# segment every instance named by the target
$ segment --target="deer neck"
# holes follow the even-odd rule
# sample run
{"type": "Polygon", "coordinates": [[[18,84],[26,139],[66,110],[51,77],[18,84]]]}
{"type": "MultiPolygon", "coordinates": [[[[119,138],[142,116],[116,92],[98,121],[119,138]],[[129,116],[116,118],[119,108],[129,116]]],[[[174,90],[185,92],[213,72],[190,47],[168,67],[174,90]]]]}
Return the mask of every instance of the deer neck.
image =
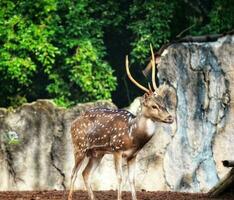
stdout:
{"type": "Polygon", "coordinates": [[[139,114],[132,122],[130,126],[130,130],[131,128],[132,130],[133,137],[137,135],[141,135],[145,137],[143,138],[149,139],[153,136],[156,130],[156,123],[149,118],[148,118],[141,114],[139,114]]]}

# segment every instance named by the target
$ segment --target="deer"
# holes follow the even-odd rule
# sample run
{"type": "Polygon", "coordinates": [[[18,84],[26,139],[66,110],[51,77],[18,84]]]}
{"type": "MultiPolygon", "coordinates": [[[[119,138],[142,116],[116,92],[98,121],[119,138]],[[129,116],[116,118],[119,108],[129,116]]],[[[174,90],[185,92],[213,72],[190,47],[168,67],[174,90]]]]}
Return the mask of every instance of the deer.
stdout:
{"type": "Polygon", "coordinates": [[[84,181],[90,200],[96,200],[91,185],[91,178],[95,170],[99,165],[102,159],[105,154],[112,154],[114,158],[114,164],[118,182],[117,199],[121,200],[123,173],[122,165],[124,158],[127,164],[128,176],[131,192],[132,199],[137,200],[135,185],[135,176],[136,158],[138,153],[153,136],[156,131],[156,122],[160,122],[169,124],[173,123],[174,119],[167,109],[161,95],[160,87],[157,87],[155,79],[155,58],[153,52],[152,46],[150,46],[151,50],[152,80],[153,90],[149,83],[147,88],[136,81],[132,76],[129,69],[128,55],[126,58],[125,65],[128,78],[138,87],[144,91],[144,95],[142,97],[139,112],[135,115],[126,110],[122,109],[94,108],[86,111],[81,114],[72,122],[71,129],[71,134],[74,151],[75,163],[71,177],[70,190],[68,196],[68,200],[72,200],[72,196],[74,188],[74,184],[77,177],[77,174],[85,157],[88,157],[88,162],[82,173],[84,181]]]}

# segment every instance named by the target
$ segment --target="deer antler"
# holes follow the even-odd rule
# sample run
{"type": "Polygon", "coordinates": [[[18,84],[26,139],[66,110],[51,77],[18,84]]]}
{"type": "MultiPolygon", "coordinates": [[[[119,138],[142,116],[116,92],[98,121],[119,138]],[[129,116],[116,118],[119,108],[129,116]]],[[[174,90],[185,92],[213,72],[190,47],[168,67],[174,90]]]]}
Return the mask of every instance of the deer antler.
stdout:
{"type": "Polygon", "coordinates": [[[126,56],[126,64],[125,62],[126,70],[127,74],[129,78],[136,86],[145,91],[145,92],[149,94],[150,93],[149,89],[148,89],[137,82],[132,76],[129,69],[129,65],[128,56],[126,56]]]}
{"type": "Polygon", "coordinates": [[[152,72],[152,83],[154,91],[157,91],[157,88],[158,90],[155,79],[156,72],[155,74],[156,67],[155,62],[155,58],[152,46],[150,43],[151,55],[152,59],[151,57],[152,72]]]}
{"type": "Polygon", "coordinates": [[[150,93],[153,93],[153,91],[151,87],[151,85],[148,81],[148,86],[150,93]]]}

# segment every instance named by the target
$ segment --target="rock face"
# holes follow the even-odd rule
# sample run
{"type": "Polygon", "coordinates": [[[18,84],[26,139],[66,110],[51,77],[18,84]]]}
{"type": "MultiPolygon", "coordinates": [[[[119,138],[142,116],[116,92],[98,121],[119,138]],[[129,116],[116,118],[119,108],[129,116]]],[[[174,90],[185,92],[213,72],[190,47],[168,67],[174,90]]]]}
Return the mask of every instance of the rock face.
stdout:
{"type": "Polygon", "coordinates": [[[176,117],[177,118],[176,129],[169,141],[164,154],[163,166],[166,183],[169,189],[183,191],[190,191],[195,192],[202,191],[206,191],[216,184],[221,177],[227,172],[221,165],[221,160],[234,158],[234,153],[233,142],[234,138],[233,127],[233,115],[234,109],[232,100],[234,96],[233,92],[234,84],[233,80],[234,60],[234,37],[229,37],[220,38],[217,42],[196,44],[184,44],[174,45],[168,49],[168,53],[159,68],[159,76],[161,81],[165,80],[174,88],[177,96],[176,117]]]}
{"type": "Polygon", "coordinates": [[[0,134],[1,138],[0,159],[0,190],[29,190],[52,189],[63,189],[68,185],[73,164],[73,148],[70,135],[70,123],[78,116],[81,111],[95,107],[115,107],[113,104],[107,101],[101,101],[94,103],[90,103],[82,104],[67,110],[61,108],[57,108],[53,103],[47,100],[39,100],[30,104],[26,104],[15,110],[0,109],[0,134]],[[9,140],[9,133],[15,133],[18,138],[18,143],[10,143],[14,140],[9,140]]]}
{"type": "MultiPolygon", "coordinates": [[[[234,117],[234,105],[232,99],[234,99],[234,36],[221,37],[217,42],[203,43],[190,43],[174,44],[167,49],[167,53],[158,67],[158,76],[161,83],[165,82],[169,86],[167,102],[169,110],[174,114],[176,121],[171,125],[158,123],[158,129],[154,136],[146,146],[139,152],[136,176],[137,189],[154,190],[171,190],[197,192],[201,191],[206,192],[220,180],[227,172],[221,164],[221,160],[234,160],[234,117]]],[[[69,186],[70,175],[74,163],[73,152],[69,130],[71,121],[83,110],[92,107],[115,107],[109,102],[98,102],[90,104],[83,104],[67,110],[58,108],[48,101],[40,100],[31,104],[26,104],[15,110],[0,109],[0,133],[1,137],[0,156],[0,190],[28,190],[51,189],[63,189],[69,186]]],[[[92,178],[93,190],[102,190],[115,189],[117,183],[111,154],[106,156],[92,178]]],[[[76,182],[76,189],[85,189],[80,172],[76,182]]],[[[135,114],[139,105],[139,97],[129,108],[135,114]]],[[[129,190],[127,178],[124,183],[124,189],[129,190]]]]}

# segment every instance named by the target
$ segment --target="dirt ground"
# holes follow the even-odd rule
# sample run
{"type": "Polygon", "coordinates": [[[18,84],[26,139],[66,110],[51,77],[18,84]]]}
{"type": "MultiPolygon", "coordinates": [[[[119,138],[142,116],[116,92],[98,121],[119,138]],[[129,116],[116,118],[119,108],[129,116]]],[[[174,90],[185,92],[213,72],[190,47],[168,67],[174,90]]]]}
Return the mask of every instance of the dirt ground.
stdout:
{"type": "MultiPolygon", "coordinates": [[[[203,200],[211,200],[209,199],[218,200],[234,200],[234,196],[233,193],[229,194],[226,195],[221,198],[209,198],[207,194],[191,194],[187,193],[169,192],[147,192],[143,191],[141,192],[137,192],[137,196],[138,200],[198,200],[196,199],[203,200]]],[[[68,192],[53,190],[55,191],[35,191],[13,192],[0,192],[0,200],[65,200],[67,197],[68,192]]],[[[116,191],[98,191],[94,193],[97,199],[98,200],[112,200],[112,199],[116,200],[117,198],[116,191]]],[[[76,200],[88,200],[87,192],[85,191],[75,191],[74,194],[73,199],[76,200]]],[[[131,200],[131,196],[130,192],[123,192],[123,200],[131,200]]]]}

